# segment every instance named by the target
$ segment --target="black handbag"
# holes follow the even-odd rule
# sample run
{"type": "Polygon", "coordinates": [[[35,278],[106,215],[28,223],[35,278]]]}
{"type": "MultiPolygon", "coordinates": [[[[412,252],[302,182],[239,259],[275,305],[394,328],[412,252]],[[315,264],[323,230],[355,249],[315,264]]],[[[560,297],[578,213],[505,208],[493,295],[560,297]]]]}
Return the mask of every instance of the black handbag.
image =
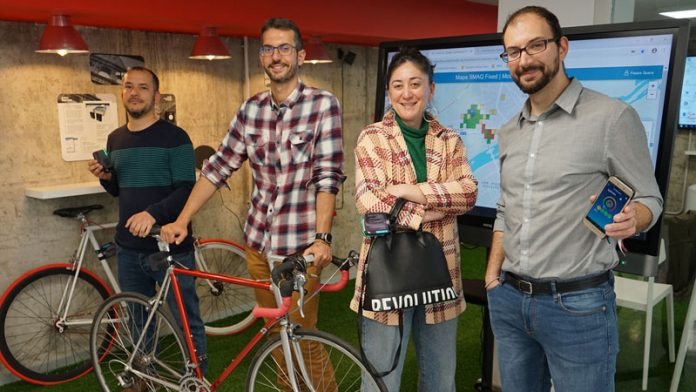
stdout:
{"type": "Polygon", "coordinates": [[[432,233],[420,230],[396,231],[395,221],[406,200],[399,198],[389,214],[391,233],[386,235],[372,238],[366,261],[363,278],[364,290],[362,305],[364,310],[376,312],[405,309],[421,305],[455,300],[458,296],[453,285],[442,246],[439,241],[432,233]]]}
{"type": "Polygon", "coordinates": [[[363,297],[358,310],[359,315],[358,323],[362,322],[363,310],[374,311],[390,311],[395,310],[399,312],[399,344],[390,370],[381,372],[373,368],[365,354],[362,345],[362,327],[358,326],[361,359],[370,365],[370,370],[375,376],[383,377],[391,373],[397,367],[401,349],[401,341],[403,337],[403,309],[426,304],[431,304],[457,299],[457,294],[453,286],[443,249],[438,239],[431,233],[420,230],[397,231],[395,225],[397,217],[406,201],[399,197],[389,214],[390,234],[372,238],[362,275],[363,297]]]}

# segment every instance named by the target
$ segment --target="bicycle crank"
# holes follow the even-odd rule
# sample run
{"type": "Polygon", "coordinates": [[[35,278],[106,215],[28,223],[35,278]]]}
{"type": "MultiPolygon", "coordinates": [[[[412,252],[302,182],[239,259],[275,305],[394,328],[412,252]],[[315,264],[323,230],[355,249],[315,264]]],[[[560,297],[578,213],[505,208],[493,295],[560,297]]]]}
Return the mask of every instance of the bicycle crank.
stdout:
{"type": "Polygon", "coordinates": [[[210,388],[204,381],[199,379],[194,376],[187,376],[182,379],[180,383],[179,391],[188,392],[210,392],[210,388]]]}

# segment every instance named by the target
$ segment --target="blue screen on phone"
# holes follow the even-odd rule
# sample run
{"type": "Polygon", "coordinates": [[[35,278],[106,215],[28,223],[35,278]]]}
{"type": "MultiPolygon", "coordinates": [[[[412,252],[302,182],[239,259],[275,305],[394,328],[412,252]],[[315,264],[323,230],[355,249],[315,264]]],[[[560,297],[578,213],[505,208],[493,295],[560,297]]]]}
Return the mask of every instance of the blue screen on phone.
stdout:
{"type": "Polygon", "coordinates": [[[605,226],[608,224],[613,223],[613,217],[622,210],[629,200],[629,196],[611,182],[608,182],[595,201],[587,215],[587,218],[596,226],[603,231],[605,226]]]}

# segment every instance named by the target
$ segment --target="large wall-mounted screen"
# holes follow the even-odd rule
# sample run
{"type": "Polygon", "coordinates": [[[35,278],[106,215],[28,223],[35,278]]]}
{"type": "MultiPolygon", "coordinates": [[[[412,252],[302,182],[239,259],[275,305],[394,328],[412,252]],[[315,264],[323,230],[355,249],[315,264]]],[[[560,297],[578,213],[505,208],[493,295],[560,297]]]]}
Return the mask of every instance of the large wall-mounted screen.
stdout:
{"type": "MultiPolygon", "coordinates": [[[[527,98],[512,81],[506,65],[498,56],[503,50],[500,34],[383,43],[380,47],[380,71],[378,82],[377,119],[390,107],[384,88],[384,75],[389,61],[401,46],[416,46],[435,64],[435,93],[433,101],[434,113],[444,125],[457,131],[466,145],[471,166],[479,183],[479,194],[475,209],[460,218],[462,225],[492,227],[499,194],[499,169],[496,130],[518,113],[527,98]]],[[[664,196],[666,191],[681,83],[688,36],[688,25],[682,21],[660,21],[643,23],[580,27],[564,29],[570,41],[570,48],[564,64],[569,75],[576,77],[587,87],[621,100],[633,106],[639,114],[644,127],[658,183],[664,196]]],[[[635,240],[629,249],[644,253],[656,254],[659,228],[635,240]]]]}
{"type": "Polygon", "coordinates": [[[681,101],[679,113],[679,128],[696,129],[696,56],[688,56],[686,60],[684,75],[681,94],[681,101]]]}

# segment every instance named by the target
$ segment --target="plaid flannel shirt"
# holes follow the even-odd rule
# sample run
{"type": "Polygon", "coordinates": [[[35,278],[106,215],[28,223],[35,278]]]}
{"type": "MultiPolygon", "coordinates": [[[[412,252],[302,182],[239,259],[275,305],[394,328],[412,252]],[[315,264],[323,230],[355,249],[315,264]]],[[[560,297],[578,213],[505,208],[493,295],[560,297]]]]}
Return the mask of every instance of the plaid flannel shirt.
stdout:
{"type": "Polygon", "coordinates": [[[316,220],[316,192],[326,192],[336,194],[345,178],[343,171],[343,154],[341,112],[337,99],[328,92],[306,86],[301,82],[283,103],[274,103],[270,91],[259,93],[243,103],[218,150],[203,166],[202,175],[219,187],[226,184],[227,178],[247,160],[253,173],[254,186],[245,227],[245,239],[248,245],[254,249],[278,255],[288,255],[301,251],[314,241],[316,220]]]}

